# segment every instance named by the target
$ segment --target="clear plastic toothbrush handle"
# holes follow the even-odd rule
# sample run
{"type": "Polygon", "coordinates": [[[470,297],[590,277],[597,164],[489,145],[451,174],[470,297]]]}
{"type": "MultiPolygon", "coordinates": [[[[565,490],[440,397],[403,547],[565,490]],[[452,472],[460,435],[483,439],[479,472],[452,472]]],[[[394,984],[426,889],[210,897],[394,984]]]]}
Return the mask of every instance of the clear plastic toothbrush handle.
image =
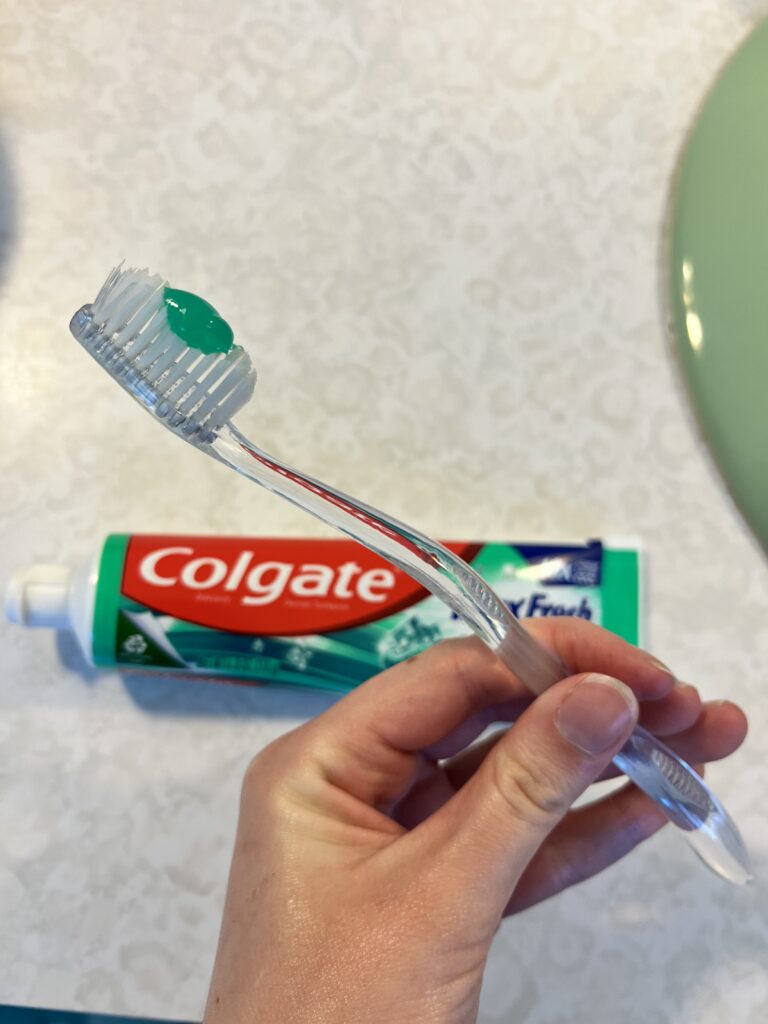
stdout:
{"type": "MultiPolygon", "coordinates": [[[[442,545],[376,509],[299,472],[257,448],[229,422],[210,442],[197,444],[215,458],[320,519],[387,559],[451,607],[535,695],[571,674],[565,665],[532,638],[488,584],[465,562],[442,545]]],[[[638,726],[613,763],[662,808],[671,822],[682,829],[699,856],[717,875],[740,884],[750,879],[749,857],[738,829],[712,793],[690,766],[644,729],[638,726]]]]}

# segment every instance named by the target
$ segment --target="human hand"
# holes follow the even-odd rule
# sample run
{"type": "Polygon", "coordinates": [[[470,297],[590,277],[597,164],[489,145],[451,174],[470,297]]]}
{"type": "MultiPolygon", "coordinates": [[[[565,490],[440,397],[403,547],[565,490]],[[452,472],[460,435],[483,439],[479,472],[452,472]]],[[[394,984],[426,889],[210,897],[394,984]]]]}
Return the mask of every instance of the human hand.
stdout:
{"type": "Polygon", "coordinates": [[[729,702],[702,703],[694,687],[676,685],[673,675],[650,656],[602,629],[575,619],[526,621],[525,626],[577,673],[536,698],[476,639],[447,641],[369,681],[323,714],[271,744],[253,760],[243,785],[240,818],[217,957],[205,1019],[208,1024],[377,1022],[429,1021],[433,1024],[464,1024],[475,1020],[482,976],[490,943],[503,915],[525,908],[607,867],[665,824],[663,813],[632,784],[584,808],[568,810],[590,783],[613,772],[609,763],[639,721],[695,765],[725,756],[738,747],[747,732],[743,712],[729,702]],[[465,750],[489,723],[515,720],[515,726],[497,741],[465,750]]]}

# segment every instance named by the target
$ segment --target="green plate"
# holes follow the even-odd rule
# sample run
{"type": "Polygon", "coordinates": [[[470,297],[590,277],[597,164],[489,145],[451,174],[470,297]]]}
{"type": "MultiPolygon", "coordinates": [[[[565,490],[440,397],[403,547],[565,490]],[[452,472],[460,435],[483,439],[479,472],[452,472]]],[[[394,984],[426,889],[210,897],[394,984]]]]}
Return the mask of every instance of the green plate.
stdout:
{"type": "Polygon", "coordinates": [[[736,502],[768,551],[768,21],[761,23],[729,62],[702,107],[682,157],[672,208],[670,247],[673,316],[677,347],[703,431],[736,502]]]}

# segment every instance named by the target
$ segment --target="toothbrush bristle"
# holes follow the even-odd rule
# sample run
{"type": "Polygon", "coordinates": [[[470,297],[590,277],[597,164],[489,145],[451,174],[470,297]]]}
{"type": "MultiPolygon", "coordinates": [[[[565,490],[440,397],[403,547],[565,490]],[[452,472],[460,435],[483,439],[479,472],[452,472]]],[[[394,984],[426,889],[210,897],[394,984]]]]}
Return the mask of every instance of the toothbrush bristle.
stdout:
{"type": "Polygon", "coordinates": [[[206,352],[190,346],[172,331],[168,323],[165,299],[166,281],[146,271],[118,266],[106,279],[93,303],[82,307],[71,320],[70,328],[74,336],[120,384],[175,432],[194,443],[208,440],[247,403],[253,392],[256,376],[247,353],[238,345],[225,352],[206,352]]]}

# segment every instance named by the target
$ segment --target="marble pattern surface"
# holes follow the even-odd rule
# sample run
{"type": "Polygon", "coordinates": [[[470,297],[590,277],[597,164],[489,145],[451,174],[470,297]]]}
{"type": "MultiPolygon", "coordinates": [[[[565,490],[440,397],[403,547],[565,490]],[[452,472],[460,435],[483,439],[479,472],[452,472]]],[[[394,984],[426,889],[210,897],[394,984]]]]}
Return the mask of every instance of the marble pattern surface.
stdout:
{"type": "MultiPolygon", "coordinates": [[[[673,170],[692,117],[723,61],[768,8],[766,0],[591,0],[542,4],[495,0],[263,0],[133,1],[5,0],[0,9],[0,394],[7,434],[0,456],[2,534],[0,578],[34,561],[78,562],[111,530],[318,533],[314,522],[158,431],[73,344],[68,319],[123,255],[212,300],[249,343],[261,380],[243,424],[266,448],[441,537],[522,539],[638,538],[648,555],[646,621],[648,646],[709,697],[732,695],[749,709],[753,729],[743,754],[710,770],[712,783],[742,825],[753,851],[758,881],[748,890],[731,889],[702,870],[670,830],[604,875],[502,926],[490,958],[480,1021],[535,1024],[761,1024],[768,1016],[768,713],[765,703],[768,603],[764,558],[733,507],[697,432],[672,355],[660,295],[660,243],[673,170]]],[[[242,770],[261,745],[330,704],[330,696],[127,677],[88,670],[71,638],[1,626],[0,640],[0,1001],[195,1019],[201,1012],[216,941],[242,770]]]]}

